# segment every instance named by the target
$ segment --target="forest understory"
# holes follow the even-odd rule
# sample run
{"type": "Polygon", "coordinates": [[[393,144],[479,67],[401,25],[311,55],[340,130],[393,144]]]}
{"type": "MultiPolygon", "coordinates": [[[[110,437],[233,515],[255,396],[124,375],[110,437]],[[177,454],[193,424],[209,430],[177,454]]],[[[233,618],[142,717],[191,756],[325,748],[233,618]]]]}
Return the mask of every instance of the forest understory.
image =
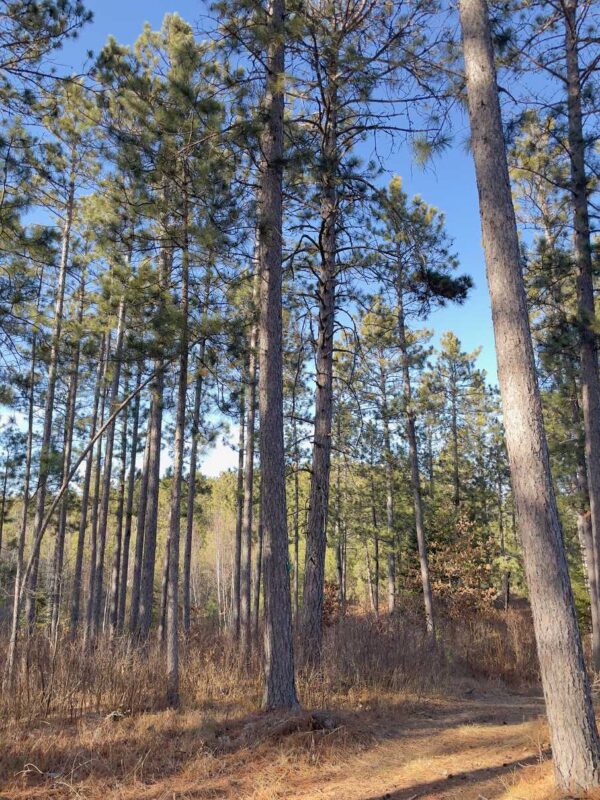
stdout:
{"type": "Polygon", "coordinates": [[[456,609],[440,621],[440,642],[433,653],[418,623],[417,607],[409,600],[407,610],[393,618],[350,615],[328,626],[321,670],[305,666],[299,670],[298,685],[303,711],[259,714],[262,679],[257,659],[246,667],[226,635],[198,622],[181,656],[182,703],[179,712],[164,708],[164,669],[158,647],[143,654],[116,643],[84,658],[80,646],[61,644],[54,662],[45,637],[33,638],[19,670],[14,695],[3,699],[1,737],[5,744],[0,755],[0,797],[15,800],[46,798],[125,799],[250,798],[257,800],[325,798],[351,800],[548,800],[565,796],[553,791],[553,772],[529,610],[524,603],[508,611],[456,609]]]}

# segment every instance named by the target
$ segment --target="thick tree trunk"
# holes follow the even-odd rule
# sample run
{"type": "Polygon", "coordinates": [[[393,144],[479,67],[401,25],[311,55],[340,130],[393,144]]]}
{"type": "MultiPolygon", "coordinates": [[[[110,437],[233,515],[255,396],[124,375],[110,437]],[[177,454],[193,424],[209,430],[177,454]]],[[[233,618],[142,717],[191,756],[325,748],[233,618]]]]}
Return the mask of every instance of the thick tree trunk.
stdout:
{"type": "MultiPolygon", "coordinates": [[[[92,448],[87,456],[82,491],[80,519],[71,599],[70,616],[70,635],[71,639],[75,638],[79,626],[81,598],[85,536],[87,530],[89,501],[92,473],[94,461],[94,452],[92,448]]],[[[92,417],[90,428],[90,438],[94,437],[97,429],[100,400],[103,377],[105,348],[105,338],[103,335],[98,359],[94,395],[92,417]]]]}
{"type": "Polygon", "coordinates": [[[269,0],[266,36],[266,86],[263,106],[265,113],[265,127],[261,134],[262,160],[258,208],[260,297],[259,376],[260,456],[262,479],[261,499],[264,534],[264,596],[265,600],[264,629],[265,685],[263,707],[267,710],[298,707],[295,684],[288,553],[283,416],[282,247],[283,198],[282,181],[284,150],[283,132],[285,51],[285,0],[269,0]]]}
{"type": "MultiPolygon", "coordinates": [[[[48,480],[50,467],[52,430],[59,354],[63,317],[66,277],[69,258],[71,231],[73,219],[75,194],[75,183],[73,177],[69,184],[62,237],[61,254],[58,273],[52,339],[50,354],[42,436],[40,450],[34,529],[36,536],[43,523],[48,480]]],[[[29,580],[26,613],[29,624],[34,623],[36,612],[36,597],[39,557],[39,549],[34,555],[34,561],[29,580]]]]}
{"type": "Polygon", "coordinates": [[[508,172],[487,6],[484,0],[460,0],[460,11],[472,144],[479,196],[483,240],[492,310],[507,449],[524,557],[557,780],[562,789],[581,791],[597,785],[600,777],[600,747],[575,611],[551,474],[532,344],[520,258],[520,250],[508,172]]]}
{"type": "MultiPolygon", "coordinates": [[[[563,6],[565,33],[569,154],[570,160],[570,183],[573,211],[574,246],[577,275],[577,294],[580,340],[581,384],[581,401],[585,438],[585,453],[593,543],[592,567],[600,559],[600,377],[598,369],[597,330],[594,295],[592,254],[588,202],[588,191],[585,161],[585,141],[582,117],[580,73],[578,51],[578,35],[577,0],[569,0],[563,6]]],[[[593,664],[595,670],[600,670],[600,636],[594,639],[593,664]]]]}
{"type": "Polygon", "coordinates": [[[432,594],[429,570],[426,533],[425,531],[416,427],[415,413],[413,403],[410,370],[410,360],[406,332],[403,289],[400,277],[397,289],[398,323],[398,336],[400,348],[406,423],[406,430],[408,442],[414,515],[424,602],[426,626],[427,632],[431,640],[435,642],[435,625],[432,594]]]}

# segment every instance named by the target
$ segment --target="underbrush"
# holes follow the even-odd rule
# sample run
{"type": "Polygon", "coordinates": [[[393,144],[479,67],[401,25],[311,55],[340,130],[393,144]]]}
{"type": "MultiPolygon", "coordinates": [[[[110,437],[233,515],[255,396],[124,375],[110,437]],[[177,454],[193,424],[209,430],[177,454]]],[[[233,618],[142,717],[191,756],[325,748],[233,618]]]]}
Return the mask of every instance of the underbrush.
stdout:
{"type": "MultiPolygon", "coordinates": [[[[323,656],[319,669],[305,667],[299,646],[298,692],[304,708],[355,709],[363,703],[392,695],[414,697],[451,693],[456,687],[474,679],[514,686],[531,685],[538,682],[538,668],[531,622],[527,609],[500,611],[494,609],[451,611],[439,615],[436,647],[431,647],[424,630],[419,607],[406,604],[400,614],[378,617],[350,614],[327,625],[323,656]]],[[[85,652],[80,644],[63,638],[54,650],[42,630],[21,645],[22,652],[12,692],[1,695],[0,713],[3,720],[29,720],[56,717],[75,720],[89,713],[131,715],[164,709],[165,661],[159,645],[151,641],[143,648],[124,640],[100,642],[93,652],[85,652]]],[[[181,695],[184,708],[235,714],[249,713],[260,706],[262,681],[260,652],[255,652],[249,665],[242,660],[229,637],[205,623],[198,623],[181,649],[181,695]]]]}

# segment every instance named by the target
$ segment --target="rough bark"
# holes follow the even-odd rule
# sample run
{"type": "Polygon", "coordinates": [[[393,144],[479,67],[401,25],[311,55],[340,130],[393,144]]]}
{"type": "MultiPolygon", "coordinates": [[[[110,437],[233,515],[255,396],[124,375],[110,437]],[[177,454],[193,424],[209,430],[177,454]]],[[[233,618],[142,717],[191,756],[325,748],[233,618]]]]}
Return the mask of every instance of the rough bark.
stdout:
{"type": "Polygon", "coordinates": [[[259,390],[260,446],[264,540],[263,564],[264,574],[264,658],[265,682],[263,706],[266,710],[298,707],[295,684],[291,608],[288,563],[288,545],[283,424],[282,303],[282,187],[284,144],[283,136],[285,45],[285,0],[270,0],[267,13],[266,48],[266,84],[264,100],[265,125],[261,135],[262,158],[258,208],[260,297],[259,346],[259,390]]]}
{"type": "Polygon", "coordinates": [[[521,268],[519,243],[510,186],[486,0],[460,0],[460,13],[473,153],[477,178],[483,239],[493,319],[507,450],[521,538],[557,780],[562,789],[581,791],[597,785],[600,777],[600,747],[575,611],[551,474],[521,268]]]}
{"type": "MultiPolygon", "coordinates": [[[[580,340],[579,344],[581,371],[581,403],[585,440],[585,454],[591,518],[593,563],[598,561],[600,554],[600,379],[598,364],[592,254],[588,200],[588,190],[585,160],[585,141],[582,118],[581,87],[578,48],[578,0],[569,0],[561,7],[564,13],[567,94],[569,161],[574,234],[573,239],[577,277],[576,281],[580,340]]],[[[600,638],[594,639],[593,664],[596,670],[600,670],[600,638]]]]}

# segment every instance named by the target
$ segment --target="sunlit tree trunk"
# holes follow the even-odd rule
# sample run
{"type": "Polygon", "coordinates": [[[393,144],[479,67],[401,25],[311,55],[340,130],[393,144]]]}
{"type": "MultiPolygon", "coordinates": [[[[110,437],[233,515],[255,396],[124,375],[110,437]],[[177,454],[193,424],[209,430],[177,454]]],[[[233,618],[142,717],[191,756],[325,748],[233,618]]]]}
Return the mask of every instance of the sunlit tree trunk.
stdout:
{"type": "MultiPolygon", "coordinates": [[[[562,7],[564,16],[565,36],[569,157],[570,163],[570,186],[573,209],[574,246],[577,275],[577,297],[579,317],[582,409],[585,438],[585,453],[593,544],[593,561],[597,562],[600,556],[600,377],[598,369],[597,328],[594,295],[594,281],[588,200],[588,190],[585,161],[585,138],[583,130],[579,60],[578,0],[569,0],[562,7]]],[[[596,670],[600,670],[600,635],[593,638],[593,665],[596,670]]]]}
{"type": "Polygon", "coordinates": [[[260,292],[259,297],[259,385],[260,457],[262,480],[261,500],[264,535],[264,659],[265,681],[263,704],[264,709],[293,708],[298,705],[295,684],[288,554],[283,415],[282,254],[282,206],[283,194],[282,179],[284,148],[283,132],[285,52],[285,0],[270,0],[267,12],[266,49],[266,85],[263,103],[265,123],[261,136],[262,156],[258,210],[260,292]]]}
{"type": "Polygon", "coordinates": [[[484,0],[460,0],[460,10],[472,146],[478,186],[482,230],[493,319],[506,440],[514,496],[521,538],[557,780],[562,788],[579,792],[598,785],[600,774],[600,747],[575,611],[551,474],[520,260],[520,250],[508,171],[487,5],[484,0]]]}

